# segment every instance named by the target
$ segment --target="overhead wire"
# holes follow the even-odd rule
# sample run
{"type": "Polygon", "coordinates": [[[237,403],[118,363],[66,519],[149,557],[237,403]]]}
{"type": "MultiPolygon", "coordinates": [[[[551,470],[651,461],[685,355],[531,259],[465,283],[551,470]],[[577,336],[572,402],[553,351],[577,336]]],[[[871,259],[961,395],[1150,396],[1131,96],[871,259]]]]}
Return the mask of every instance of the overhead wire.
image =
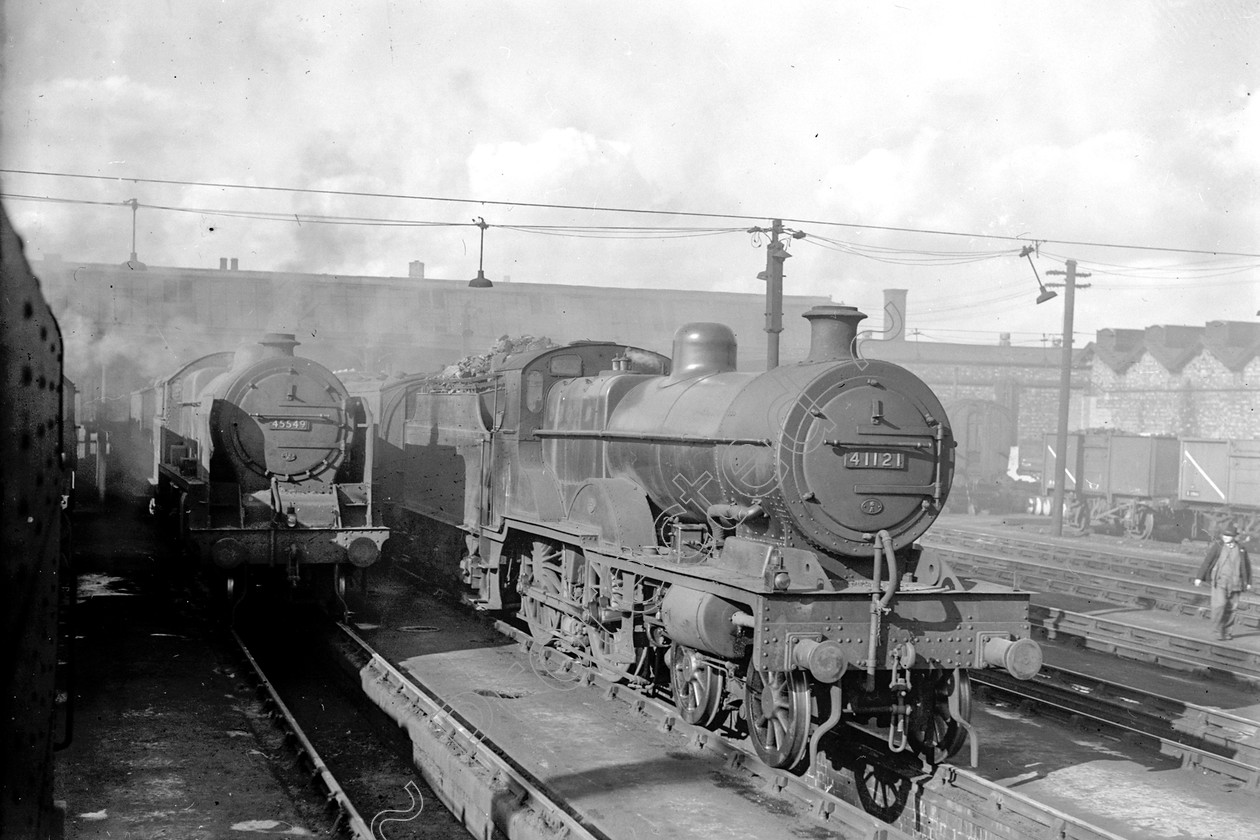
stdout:
{"type": "MultiPolygon", "coordinates": [[[[96,175],[45,170],[0,168],[0,173],[144,184],[230,189],[438,202],[529,208],[707,218],[752,220],[761,221],[767,218],[776,218],[795,225],[817,225],[862,230],[892,232],[1028,243],[1029,237],[901,226],[864,224],[831,220],[796,218],[778,214],[753,215],[692,211],[513,201],[351,190],[340,190],[171,179],[96,175]]],[[[1123,243],[1115,243],[1036,237],[1039,243],[1157,252],[1260,258],[1260,253],[1245,253],[1123,243]]]]}
{"type": "MultiPolygon", "coordinates": [[[[288,211],[237,210],[221,208],[205,208],[135,202],[136,208],[209,216],[285,222],[392,227],[478,227],[477,221],[459,222],[373,217],[345,216],[288,211]]],[[[745,232],[743,227],[702,228],[696,227],[660,227],[547,225],[503,225],[487,224],[487,228],[505,229],[537,234],[598,238],[667,238],[716,235],[745,232]]],[[[84,204],[115,207],[132,207],[131,202],[103,201],[16,193],[0,192],[0,198],[69,204],[84,204]]]]}
{"type": "MultiPolygon", "coordinates": [[[[961,250],[932,250],[857,243],[809,232],[799,240],[823,249],[887,264],[943,267],[972,264],[1023,255],[1025,246],[1034,241],[1039,254],[1052,259],[1067,259],[1040,247],[1046,244],[1088,244],[1103,247],[1137,248],[1113,243],[1086,243],[946,231],[788,219],[794,224],[818,224],[922,234],[937,234],[1019,242],[1021,249],[961,250]]],[[[1143,246],[1143,250],[1210,255],[1217,259],[1158,266],[1132,266],[1091,261],[1079,261],[1087,272],[1118,278],[1143,281],[1143,287],[1167,289],[1238,285],[1253,282],[1249,279],[1215,280],[1260,268],[1260,264],[1222,265],[1222,258],[1260,258],[1260,254],[1246,254],[1143,246]],[[1172,277],[1151,277],[1151,273],[1174,273],[1172,277]],[[1183,280],[1181,274],[1194,274],[1193,279],[1183,280]]],[[[80,205],[139,208],[207,216],[313,224],[389,227],[478,227],[477,221],[464,222],[199,207],[141,203],[133,200],[120,202],[0,192],[0,198],[80,205]]],[[[762,221],[765,217],[521,202],[503,202],[410,195],[137,178],[120,178],[22,170],[0,169],[9,173],[101,180],[327,195],[442,201],[525,207],[737,219],[762,221]]],[[[753,233],[757,247],[765,242],[765,228],[676,226],[582,225],[484,225],[490,227],[538,235],[602,239],[687,238],[724,235],[734,233],[753,233]]],[[[933,318],[964,311],[974,314],[1024,298],[1023,289],[994,295],[987,290],[965,296],[952,291],[945,297],[918,300],[919,317],[931,325],[933,318]]],[[[1094,281],[1090,286],[1109,291],[1133,289],[1131,284],[1094,281]]],[[[783,240],[789,245],[798,240],[790,238],[783,240]]]]}

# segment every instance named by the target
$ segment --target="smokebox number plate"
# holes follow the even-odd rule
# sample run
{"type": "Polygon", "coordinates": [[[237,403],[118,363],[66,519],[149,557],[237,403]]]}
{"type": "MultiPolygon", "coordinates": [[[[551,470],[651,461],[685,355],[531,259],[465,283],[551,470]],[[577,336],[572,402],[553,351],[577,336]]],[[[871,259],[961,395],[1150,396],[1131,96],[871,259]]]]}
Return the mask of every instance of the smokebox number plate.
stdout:
{"type": "Polygon", "coordinates": [[[851,469],[905,469],[906,465],[905,453],[899,452],[868,450],[846,452],[843,457],[844,466],[851,469]]]}
{"type": "Polygon", "coordinates": [[[294,431],[311,431],[311,421],[308,419],[274,419],[270,421],[269,427],[273,430],[294,431]]]}

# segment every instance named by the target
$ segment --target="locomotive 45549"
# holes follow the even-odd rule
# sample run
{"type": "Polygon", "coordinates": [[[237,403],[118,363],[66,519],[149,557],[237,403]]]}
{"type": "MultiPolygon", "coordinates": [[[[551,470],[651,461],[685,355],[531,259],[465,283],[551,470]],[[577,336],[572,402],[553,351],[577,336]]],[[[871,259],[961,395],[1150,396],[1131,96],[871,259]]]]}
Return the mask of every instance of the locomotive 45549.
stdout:
{"type": "Polygon", "coordinates": [[[376,561],[388,531],[378,523],[371,497],[371,417],[361,398],[350,396],[337,376],[318,363],[295,355],[293,334],[273,333],[237,350],[204,356],[133,396],[133,412],[142,429],[152,434],[154,509],[170,516],[184,543],[223,572],[230,596],[245,570],[261,567],[281,571],[295,584],[307,566],[329,580],[337,597],[344,596],[346,566],[365,568],[376,561]]]}
{"type": "Polygon", "coordinates": [[[961,581],[940,565],[920,559],[914,543],[936,519],[946,499],[953,471],[953,440],[944,410],[930,389],[901,366],[854,357],[856,325],[865,315],[847,306],[811,309],[811,349],[807,360],[757,374],[736,372],[734,335],[723,325],[695,322],[677,331],[673,358],[612,343],[584,342],[507,357],[485,379],[471,382],[418,378],[384,390],[378,465],[382,498],[398,523],[420,515],[448,522],[468,534],[464,573],[488,609],[516,608],[538,642],[575,654],[614,679],[669,682],[680,717],[713,728],[737,710],[761,759],[776,767],[800,768],[826,733],[842,722],[882,727],[889,746],[939,762],[961,749],[968,731],[970,669],[997,666],[1028,679],[1040,669],[1041,649],[1028,638],[1028,594],[989,584],[961,581]]]}

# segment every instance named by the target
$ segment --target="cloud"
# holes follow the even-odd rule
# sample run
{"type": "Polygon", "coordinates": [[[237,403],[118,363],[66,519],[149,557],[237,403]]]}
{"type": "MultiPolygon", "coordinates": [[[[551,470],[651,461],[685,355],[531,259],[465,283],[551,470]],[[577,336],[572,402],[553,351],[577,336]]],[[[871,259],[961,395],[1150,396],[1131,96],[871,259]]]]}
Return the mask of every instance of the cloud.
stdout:
{"type": "Polygon", "coordinates": [[[601,139],[572,127],[546,130],[532,142],[479,143],[468,157],[469,187],[474,196],[547,203],[603,206],[629,201],[640,202],[651,199],[646,183],[634,165],[629,144],[601,139]]]}
{"type": "MultiPolygon", "coordinates": [[[[5,2],[7,32],[0,159],[10,167],[363,192],[746,214],[732,226],[789,218],[1227,250],[1252,250],[1260,220],[1260,117],[1255,104],[1257,22],[1250,2],[1024,6],[983,2],[960,9],[910,0],[891,6],[800,2],[773,10],[750,2],[641,3],[634,10],[526,2],[387,4],[363,1],[190,4],[137,0],[126,8],[5,2]]],[[[476,269],[478,236],[469,219],[486,216],[486,272],[524,281],[761,290],[755,274],[765,261],[742,234],[676,241],[540,236],[502,229],[509,224],[708,224],[694,219],[601,215],[484,205],[219,190],[118,182],[53,181],[8,177],[5,189],[112,202],[116,207],[10,204],[9,211],[35,253],[60,252],[70,259],[120,262],[129,250],[131,213],[120,203],[135,195],[142,203],[445,221],[465,227],[386,228],[315,225],[140,210],[137,230],[140,257],[153,264],[214,266],[219,256],[237,256],[247,268],[403,274],[410,259],[424,260],[431,276],[470,277],[476,269]]],[[[909,287],[912,299],[1008,282],[1009,265],[947,266],[899,265],[802,247],[789,265],[789,292],[832,294],[874,308],[883,286],[909,287]]],[[[820,227],[812,231],[910,250],[994,248],[992,241],[919,237],[820,227]]],[[[1094,329],[1093,319],[1133,313],[1096,289],[1081,301],[1080,323],[1094,329]]],[[[996,303],[984,311],[960,309],[938,321],[985,330],[1012,312],[996,303]]],[[[1221,317],[1205,296],[1195,296],[1192,321],[1221,317]]],[[[1129,258],[1115,250],[1073,254],[1115,263],[1129,258]]]]}

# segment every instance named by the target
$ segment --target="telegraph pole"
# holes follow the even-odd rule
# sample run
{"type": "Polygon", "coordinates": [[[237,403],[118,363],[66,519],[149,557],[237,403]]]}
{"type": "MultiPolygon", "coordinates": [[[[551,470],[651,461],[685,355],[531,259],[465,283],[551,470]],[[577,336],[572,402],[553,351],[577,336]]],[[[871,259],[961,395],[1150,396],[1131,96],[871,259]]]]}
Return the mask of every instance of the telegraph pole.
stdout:
{"type": "Polygon", "coordinates": [[[783,281],[783,263],[789,255],[779,238],[784,231],[781,219],[773,219],[770,231],[770,240],[767,246],[767,255],[765,275],[766,287],[766,318],[764,330],[767,334],[767,369],[773,369],[779,365],[779,335],[782,331],[783,281]]]}
{"type": "Polygon", "coordinates": [[[784,227],[781,219],[773,219],[770,228],[753,227],[748,229],[749,234],[770,234],[770,240],[767,245],[766,268],[756,276],[766,282],[766,317],[764,330],[767,334],[767,370],[779,366],[779,335],[782,331],[784,261],[791,256],[784,241],[779,238],[786,233],[792,239],[803,239],[808,235],[803,231],[784,227]]]}
{"type": "MultiPolygon", "coordinates": [[[[1077,261],[1070,259],[1066,261],[1066,271],[1050,270],[1046,274],[1065,275],[1064,311],[1057,436],[1056,442],[1055,477],[1054,494],[1052,508],[1052,536],[1061,537],[1063,529],[1063,510],[1065,495],[1068,425],[1069,418],[1074,310],[1074,298],[1077,279],[1091,277],[1089,273],[1077,274],[1077,261]]],[[[1078,475],[1075,479],[1079,490],[1083,478],[1078,475]]]]}

